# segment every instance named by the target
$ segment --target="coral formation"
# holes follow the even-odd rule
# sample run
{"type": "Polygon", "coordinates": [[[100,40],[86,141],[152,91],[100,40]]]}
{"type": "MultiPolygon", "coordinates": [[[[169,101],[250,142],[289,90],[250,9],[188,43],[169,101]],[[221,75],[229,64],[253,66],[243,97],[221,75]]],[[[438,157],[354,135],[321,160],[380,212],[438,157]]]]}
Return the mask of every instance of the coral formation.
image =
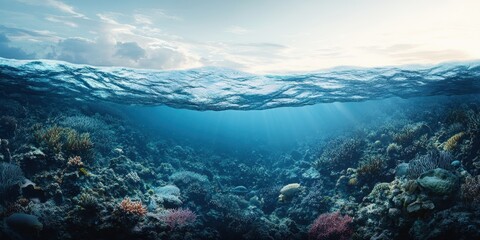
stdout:
{"type": "Polygon", "coordinates": [[[307,140],[303,139],[275,148],[259,144],[252,139],[243,144],[236,138],[230,147],[197,141],[194,133],[180,133],[171,129],[160,132],[145,126],[142,118],[130,113],[138,107],[103,104],[79,104],[74,100],[59,101],[13,99],[8,101],[9,107],[0,105],[0,115],[15,118],[15,127],[0,131],[0,216],[4,227],[0,229],[0,239],[195,239],[379,239],[477,239],[480,231],[480,119],[480,102],[475,98],[466,95],[460,103],[450,100],[432,102],[421,99],[398,102],[371,116],[371,121],[357,122],[342,129],[307,140]]]}
{"type": "Polygon", "coordinates": [[[147,212],[146,208],[143,206],[141,201],[131,201],[130,198],[126,197],[121,202],[119,206],[119,209],[123,212],[129,214],[141,216],[145,215],[147,212]]]}
{"type": "Polygon", "coordinates": [[[309,239],[314,240],[349,240],[353,232],[351,226],[352,218],[348,216],[341,216],[339,212],[335,212],[333,213],[326,213],[319,216],[312,225],[309,231],[309,239]]]}

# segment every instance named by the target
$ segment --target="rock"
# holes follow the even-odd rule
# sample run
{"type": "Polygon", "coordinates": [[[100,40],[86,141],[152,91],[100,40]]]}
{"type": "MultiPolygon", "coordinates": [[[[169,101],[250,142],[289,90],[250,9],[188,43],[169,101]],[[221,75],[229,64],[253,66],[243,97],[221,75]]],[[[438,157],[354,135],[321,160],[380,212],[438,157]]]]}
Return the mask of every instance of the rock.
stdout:
{"type": "Polygon", "coordinates": [[[388,216],[391,218],[395,218],[399,216],[400,216],[401,212],[399,209],[395,208],[389,208],[388,211],[388,216]]]}
{"type": "Polygon", "coordinates": [[[480,219],[479,212],[465,212],[458,208],[449,209],[434,213],[432,217],[416,220],[409,232],[413,239],[427,239],[431,240],[436,239],[456,239],[463,240],[480,239],[480,219]]]}
{"type": "Polygon", "coordinates": [[[230,190],[231,193],[236,194],[245,194],[249,192],[249,190],[244,186],[237,186],[231,189],[230,190]]]}
{"type": "Polygon", "coordinates": [[[25,179],[23,184],[20,187],[21,192],[22,196],[28,199],[34,199],[34,198],[38,199],[42,202],[46,201],[46,195],[44,190],[40,187],[36,186],[36,184],[27,179],[25,179]]]}
{"type": "Polygon", "coordinates": [[[279,201],[284,201],[289,199],[296,195],[301,189],[300,188],[300,184],[296,183],[294,183],[286,185],[280,190],[279,201]]]}
{"type": "Polygon", "coordinates": [[[408,163],[402,163],[400,164],[396,167],[395,172],[396,177],[402,177],[407,175],[408,167],[408,163]]]}
{"type": "Polygon", "coordinates": [[[434,203],[431,201],[426,201],[422,203],[422,208],[428,210],[433,210],[435,207],[434,203]]]}
{"type": "Polygon", "coordinates": [[[418,200],[412,203],[407,206],[407,212],[410,213],[418,213],[424,211],[432,210],[436,207],[435,206],[433,202],[429,200],[425,201],[418,201],[418,200]]]}
{"type": "Polygon", "coordinates": [[[410,204],[407,207],[407,212],[410,213],[414,213],[420,211],[422,209],[422,205],[421,202],[414,202],[410,204]]]}
{"type": "Polygon", "coordinates": [[[419,185],[428,191],[435,194],[440,195],[448,195],[452,193],[458,186],[458,177],[452,173],[446,170],[439,168],[437,168],[426,172],[422,174],[418,180],[419,185]]]}
{"type": "Polygon", "coordinates": [[[157,198],[164,206],[165,207],[169,207],[171,207],[169,208],[181,206],[182,202],[180,198],[180,189],[174,185],[167,185],[165,186],[156,188],[155,191],[157,198]]]}
{"type": "Polygon", "coordinates": [[[309,179],[319,179],[320,177],[320,175],[317,170],[316,170],[312,167],[309,168],[309,169],[305,171],[302,175],[302,177],[309,179]]]}
{"type": "Polygon", "coordinates": [[[461,162],[458,160],[454,160],[456,161],[452,161],[451,166],[455,168],[457,168],[461,166],[461,162]]]}
{"type": "Polygon", "coordinates": [[[40,231],[43,229],[43,224],[39,221],[37,217],[33,215],[20,213],[15,213],[5,219],[5,223],[8,228],[13,231],[24,239],[29,239],[35,236],[38,236],[40,231]]]}

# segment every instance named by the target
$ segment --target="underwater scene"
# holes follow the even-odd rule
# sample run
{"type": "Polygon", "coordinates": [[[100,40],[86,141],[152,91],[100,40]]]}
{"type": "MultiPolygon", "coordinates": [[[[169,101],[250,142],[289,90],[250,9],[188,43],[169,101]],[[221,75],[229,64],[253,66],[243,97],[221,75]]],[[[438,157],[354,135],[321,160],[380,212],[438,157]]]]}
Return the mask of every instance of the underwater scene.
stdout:
{"type": "Polygon", "coordinates": [[[308,74],[260,76],[209,68],[180,71],[139,71],[132,69],[102,68],[49,61],[28,61],[0,59],[1,95],[0,113],[1,161],[0,168],[2,239],[480,239],[480,94],[480,63],[447,64],[424,68],[345,69],[308,74]],[[399,98],[415,94],[416,98],[399,98]]]}
{"type": "Polygon", "coordinates": [[[479,2],[474,0],[378,1],[260,1],[148,1],[0,0],[0,203],[0,240],[197,240],[409,240],[480,240],[480,53],[478,49],[480,34],[479,2]]]}

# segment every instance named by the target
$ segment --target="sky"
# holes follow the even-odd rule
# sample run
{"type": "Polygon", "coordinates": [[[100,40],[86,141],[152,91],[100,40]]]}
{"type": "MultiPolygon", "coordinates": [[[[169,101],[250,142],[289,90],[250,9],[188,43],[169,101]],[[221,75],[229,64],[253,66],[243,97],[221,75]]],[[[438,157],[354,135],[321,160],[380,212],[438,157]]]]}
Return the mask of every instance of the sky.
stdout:
{"type": "Polygon", "coordinates": [[[392,65],[429,64],[452,61],[480,60],[480,49],[477,45],[480,41],[480,1],[476,0],[305,0],[300,1],[282,0],[247,0],[237,1],[201,0],[138,0],[134,1],[104,0],[0,0],[0,57],[19,59],[51,59],[98,66],[115,66],[166,70],[193,68],[207,66],[225,67],[255,73],[276,73],[312,71],[340,66],[370,67],[392,65]]]}

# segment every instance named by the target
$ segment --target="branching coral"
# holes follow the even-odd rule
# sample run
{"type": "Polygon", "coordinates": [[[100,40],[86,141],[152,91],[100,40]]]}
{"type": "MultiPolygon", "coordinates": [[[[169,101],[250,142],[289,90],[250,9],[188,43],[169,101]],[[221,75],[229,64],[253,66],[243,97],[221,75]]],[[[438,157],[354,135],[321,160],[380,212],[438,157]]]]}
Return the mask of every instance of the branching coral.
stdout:
{"type": "Polygon", "coordinates": [[[325,213],[320,215],[315,221],[312,225],[309,231],[309,239],[314,240],[345,240],[350,239],[353,232],[350,226],[352,219],[349,215],[341,216],[339,212],[332,213],[325,213]]]}
{"type": "Polygon", "coordinates": [[[368,178],[372,176],[374,176],[380,173],[385,166],[385,162],[382,158],[378,157],[373,157],[369,159],[361,162],[359,167],[357,169],[357,173],[359,177],[364,178],[368,178]]]}
{"type": "Polygon", "coordinates": [[[39,129],[35,131],[34,135],[37,141],[40,145],[44,145],[50,150],[56,153],[60,152],[62,148],[62,138],[63,128],[62,128],[55,125],[47,129],[39,129]]]}
{"type": "Polygon", "coordinates": [[[403,146],[405,146],[412,143],[416,138],[430,131],[429,126],[425,123],[421,122],[414,124],[410,124],[406,126],[399,132],[395,134],[394,134],[393,138],[395,142],[403,146]]]}
{"type": "Polygon", "coordinates": [[[464,182],[461,186],[461,195],[464,200],[468,203],[475,206],[480,205],[480,174],[479,176],[473,177],[467,177],[464,182]]]}
{"type": "Polygon", "coordinates": [[[82,161],[80,156],[74,156],[76,157],[71,157],[69,158],[67,164],[70,166],[74,166],[81,167],[85,164],[82,161]]]}
{"type": "Polygon", "coordinates": [[[167,210],[166,214],[162,217],[163,221],[171,228],[181,227],[187,224],[195,221],[197,217],[195,213],[188,209],[175,209],[171,210],[167,210]]]}
{"type": "Polygon", "coordinates": [[[45,129],[37,129],[34,134],[36,139],[39,144],[45,146],[49,150],[55,153],[59,153],[64,150],[69,154],[74,155],[82,155],[85,157],[89,156],[91,150],[93,146],[89,133],[78,133],[77,131],[70,128],[65,128],[55,125],[45,129]]]}
{"type": "Polygon", "coordinates": [[[348,167],[354,161],[358,160],[361,155],[361,146],[364,142],[361,140],[356,138],[344,139],[339,138],[330,142],[323,152],[319,158],[315,163],[316,168],[320,171],[325,170],[331,171],[333,167],[334,168],[343,169],[348,167]]]}
{"type": "Polygon", "coordinates": [[[141,201],[131,201],[130,198],[126,197],[125,197],[120,204],[119,207],[120,210],[125,213],[134,215],[141,216],[145,215],[147,212],[146,208],[143,205],[141,201]]]}

